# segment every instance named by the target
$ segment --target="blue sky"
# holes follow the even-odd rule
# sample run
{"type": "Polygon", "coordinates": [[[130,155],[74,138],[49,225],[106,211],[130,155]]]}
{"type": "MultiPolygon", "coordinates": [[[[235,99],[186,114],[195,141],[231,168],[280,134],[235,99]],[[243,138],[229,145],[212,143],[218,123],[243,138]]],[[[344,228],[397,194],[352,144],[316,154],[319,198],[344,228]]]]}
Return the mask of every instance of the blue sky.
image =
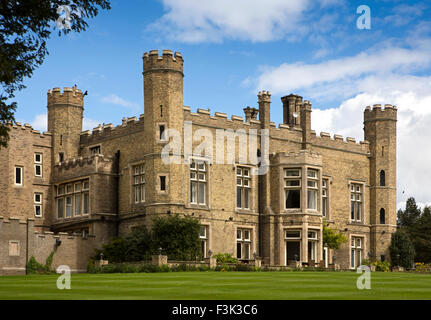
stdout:
{"type": "Polygon", "coordinates": [[[37,129],[46,130],[46,93],[49,88],[78,86],[89,93],[85,102],[85,129],[94,127],[99,123],[121,124],[121,118],[143,114],[142,54],[153,49],[170,49],[181,52],[185,60],[184,103],[194,109],[199,107],[242,116],[245,106],[256,106],[257,92],[262,89],[272,91],[271,121],[282,123],[282,108],[280,97],[292,93],[299,94],[313,103],[313,129],[351,136],[362,141],[362,112],[365,106],[380,103],[396,104],[399,108],[398,139],[398,201],[401,206],[407,196],[414,195],[422,204],[431,201],[426,189],[416,182],[425,179],[431,185],[431,172],[426,171],[431,154],[428,125],[431,121],[431,1],[264,0],[220,0],[216,1],[196,0],[114,0],[110,11],[102,12],[97,18],[90,20],[88,30],[84,33],[58,37],[55,32],[47,44],[50,54],[31,79],[25,81],[27,88],[17,94],[18,109],[15,116],[18,121],[32,124],[37,129]],[[371,10],[371,30],[359,30],[355,24],[359,16],[356,12],[359,5],[368,5],[371,10]]]}

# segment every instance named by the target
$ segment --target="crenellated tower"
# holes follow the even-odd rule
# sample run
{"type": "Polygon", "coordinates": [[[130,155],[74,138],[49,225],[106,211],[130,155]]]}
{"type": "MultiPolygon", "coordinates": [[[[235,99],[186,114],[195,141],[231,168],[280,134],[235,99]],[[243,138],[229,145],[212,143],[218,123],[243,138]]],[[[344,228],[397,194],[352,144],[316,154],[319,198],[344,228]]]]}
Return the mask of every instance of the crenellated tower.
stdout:
{"type": "Polygon", "coordinates": [[[371,236],[371,255],[373,259],[381,260],[385,259],[390,260],[388,249],[391,239],[391,235],[396,229],[396,138],[397,108],[391,105],[387,105],[383,108],[379,104],[372,107],[367,107],[364,112],[364,128],[365,140],[369,141],[370,145],[370,214],[371,236]]]}
{"type": "MultiPolygon", "coordinates": [[[[147,172],[157,172],[157,175],[148,177],[146,203],[165,203],[167,207],[158,207],[159,213],[173,212],[177,211],[176,207],[169,204],[184,202],[183,191],[179,188],[171,188],[172,182],[183,181],[183,174],[181,165],[173,163],[167,164],[162,161],[160,153],[168,142],[164,134],[169,130],[176,130],[182,137],[184,122],[183,85],[183,59],[181,53],[168,50],[163,50],[161,57],[158,50],[153,50],[143,55],[144,101],[144,118],[145,142],[149,156],[145,159],[145,167],[147,172]]],[[[154,209],[152,208],[147,210],[147,214],[154,209]]]]}
{"type": "Polygon", "coordinates": [[[159,149],[161,137],[164,131],[168,129],[175,129],[182,134],[183,126],[183,76],[183,60],[182,55],[178,52],[174,53],[170,50],[164,50],[161,57],[158,50],[153,50],[144,54],[143,59],[144,93],[144,122],[146,134],[151,132],[154,138],[151,140],[155,149],[159,149]]]}
{"type": "Polygon", "coordinates": [[[80,135],[82,128],[84,105],[84,96],[82,92],[75,87],[69,88],[65,87],[62,93],[60,88],[55,88],[48,91],[47,96],[48,120],[48,130],[52,135],[52,151],[53,163],[76,157],[78,156],[79,149],[80,135]]]}

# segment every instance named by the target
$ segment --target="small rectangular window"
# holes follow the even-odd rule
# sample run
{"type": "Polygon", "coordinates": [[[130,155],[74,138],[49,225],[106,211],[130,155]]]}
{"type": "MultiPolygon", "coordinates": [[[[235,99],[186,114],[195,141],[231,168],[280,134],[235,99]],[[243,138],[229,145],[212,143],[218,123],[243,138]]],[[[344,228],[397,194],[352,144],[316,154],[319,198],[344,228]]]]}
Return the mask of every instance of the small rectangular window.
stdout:
{"type": "Polygon", "coordinates": [[[34,201],[35,217],[42,217],[42,194],[40,193],[34,193],[34,201]]]}
{"type": "Polygon", "coordinates": [[[166,191],[166,176],[160,176],[160,191],[166,191]]]}
{"type": "Polygon", "coordinates": [[[164,134],[165,130],[165,125],[159,125],[159,139],[163,141],[165,140],[164,134]]]}
{"type": "Polygon", "coordinates": [[[23,183],[23,168],[21,167],[15,167],[15,185],[17,185],[21,186],[23,183]]]}
{"type": "Polygon", "coordinates": [[[64,160],[64,154],[65,153],[61,152],[59,154],[59,162],[63,162],[64,160]]]}
{"type": "Polygon", "coordinates": [[[37,177],[41,177],[42,175],[42,166],[37,164],[35,166],[35,176],[37,177]]]}
{"type": "Polygon", "coordinates": [[[34,162],[36,163],[40,163],[41,165],[42,161],[42,154],[40,153],[35,153],[35,158],[34,162]]]}

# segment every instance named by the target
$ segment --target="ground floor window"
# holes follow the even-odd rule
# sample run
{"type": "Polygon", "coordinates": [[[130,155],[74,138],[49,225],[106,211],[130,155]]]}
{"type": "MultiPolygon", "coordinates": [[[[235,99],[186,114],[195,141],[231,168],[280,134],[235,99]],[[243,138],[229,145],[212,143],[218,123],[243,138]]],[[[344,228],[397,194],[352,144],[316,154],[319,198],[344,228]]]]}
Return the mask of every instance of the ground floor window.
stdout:
{"type": "Polygon", "coordinates": [[[354,269],[360,266],[362,262],[363,256],[363,238],[361,237],[352,237],[351,240],[351,249],[350,256],[351,264],[351,268],[354,269]]]}
{"type": "Polygon", "coordinates": [[[202,258],[207,258],[208,254],[208,226],[201,226],[200,230],[200,234],[201,252],[202,258]]]}
{"type": "Polygon", "coordinates": [[[248,229],[237,229],[237,258],[243,260],[249,260],[251,255],[251,247],[252,243],[251,238],[252,230],[248,229]]]}

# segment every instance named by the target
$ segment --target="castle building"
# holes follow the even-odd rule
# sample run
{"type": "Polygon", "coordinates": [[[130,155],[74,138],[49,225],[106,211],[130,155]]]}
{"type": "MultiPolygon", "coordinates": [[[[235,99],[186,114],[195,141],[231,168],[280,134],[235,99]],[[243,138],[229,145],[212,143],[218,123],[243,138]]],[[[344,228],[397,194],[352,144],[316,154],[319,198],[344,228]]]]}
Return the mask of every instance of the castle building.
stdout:
{"type": "MultiPolygon", "coordinates": [[[[266,265],[286,266],[298,261],[308,265],[337,263],[344,269],[354,269],[366,258],[377,260],[389,260],[388,249],[392,233],[396,230],[396,134],[397,108],[391,105],[366,107],[364,111],[364,140],[358,143],[353,139],[321,132],[319,137],[312,129],[310,102],[297,95],[290,94],[282,98],[283,122],[277,126],[270,118],[271,94],[267,91],[258,92],[257,108],[245,107],[244,117],[232,116],[229,120],[225,113],[198,109],[194,112],[183,104],[183,56],[164,49],[161,57],[156,49],[143,55],[144,99],[145,113],[138,118],[124,118],[121,125],[103,124],[90,131],[82,131],[84,95],[77,87],[49,90],[47,98],[48,118],[48,133],[35,132],[29,125],[11,124],[9,147],[0,149],[0,217],[0,267],[13,263],[8,254],[18,248],[10,245],[15,234],[7,231],[7,220],[30,221],[37,232],[58,235],[82,234],[93,237],[92,245],[97,246],[117,236],[125,235],[138,226],[150,226],[153,217],[175,214],[193,216],[201,222],[202,255],[207,258],[210,253],[227,252],[247,262],[260,256],[266,265]],[[323,226],[345,233],[349,241],[336,250],[323,246],[323,226]],[[165,150],[178,161],[167,162],[162,158],[165,150]],[[267,161],[254,162],[254,156],[264,159],[267,154],[267,161]],[[182,144],[176,150],[173,140],[182,144]]],[[[69,255],[80,255],[76,247],[69,255]]]]}

